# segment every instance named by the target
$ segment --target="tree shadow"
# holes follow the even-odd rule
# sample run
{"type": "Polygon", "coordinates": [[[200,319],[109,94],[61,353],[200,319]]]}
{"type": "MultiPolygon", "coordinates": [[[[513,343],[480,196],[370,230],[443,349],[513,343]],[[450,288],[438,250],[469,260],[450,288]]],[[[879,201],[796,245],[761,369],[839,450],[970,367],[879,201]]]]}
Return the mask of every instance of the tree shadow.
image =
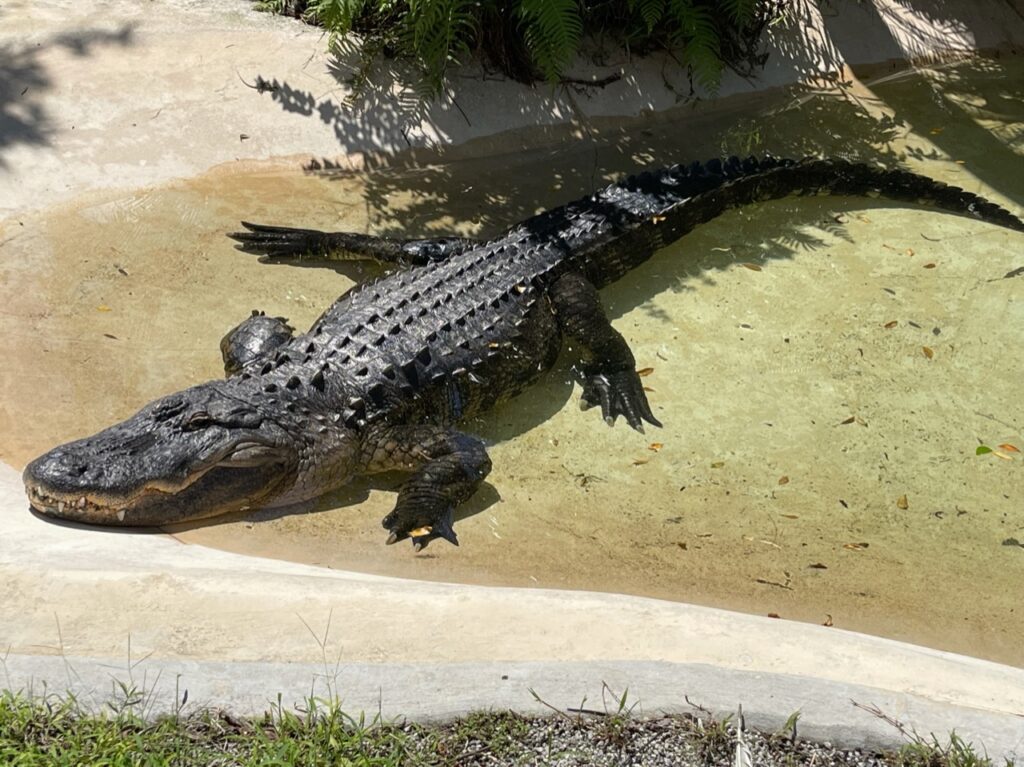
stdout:
{"type": "Polygon", "coordinates": [[[63,33],[30,47],[10,44],[0,44],[0,168],[9,167],[2,153],[20,145],[47,146],[50,142],[50,135],[53,129],[53,116],[47,112],[44,102],[45,93],[55,86],[43,60],[48,49],[61,48],[78,57],[90,56],[96,47],[104,45],[118,45],[124,47],[134,44],[134,23],[127,23],[115,30],[97,29],[63,33]]]}

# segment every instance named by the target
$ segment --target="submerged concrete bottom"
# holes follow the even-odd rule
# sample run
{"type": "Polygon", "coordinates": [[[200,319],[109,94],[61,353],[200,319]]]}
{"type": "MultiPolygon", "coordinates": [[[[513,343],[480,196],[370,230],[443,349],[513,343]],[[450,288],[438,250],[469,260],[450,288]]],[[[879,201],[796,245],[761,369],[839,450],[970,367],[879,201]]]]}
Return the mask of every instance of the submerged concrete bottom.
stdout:
{"type": "Polygon", "coordinates": [[[924,736],[957,733],[996,759],[1024,759],[1024,670],[847,631],[658,600],[599,593],[481,587],[383,578],[236,555],[181,543],[162,535],[89,530],[52,524],[29,514],[17,471],[0,465],[0,644],[4,687],[36,693],[69,691],[96,707],[124,692],[119,682],[145,693],[149,712],[172,711],[188,689],[188,706],[219,706],[244,714],[261,713],[279,700],[288,707],[310,696],[338,697],[347,711],[423,720],[441,719],[480,709],[547,712],[533,693],[552,706],[598,709],[628,689],[628,700],[644,715],[705,709],[721,715],[742,707],[748,725],[773,729],[799,710],[799,735],[849,746],[892,746],[903,737],[887,717],[924,736]]]}

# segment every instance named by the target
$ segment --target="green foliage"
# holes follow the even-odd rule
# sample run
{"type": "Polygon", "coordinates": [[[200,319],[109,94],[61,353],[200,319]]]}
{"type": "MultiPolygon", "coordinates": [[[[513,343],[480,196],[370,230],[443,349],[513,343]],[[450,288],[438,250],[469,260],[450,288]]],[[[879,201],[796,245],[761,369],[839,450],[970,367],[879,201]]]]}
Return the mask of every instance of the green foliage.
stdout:
{"type": "Polygon", "coordinates": [[[671,51],[704,89],[715,91],[724,65],[742,68],[746,73],[764,60],[757,50],[760,34],[766,25],[779,18],[785,4],[780,0],[257,0],[258,7],[298,16],[324,27],[330,33],[331,49],[337,53],[352,49],[355,32],[362,61],[357,67],[356,84],[365,83],[370,60],[380,54],[410,62],[420,78],[417,89],[425,96],[438,95],[450,68],[475,51],[513,78],[531,82],[538,79],[557,84],[565,75],[588,36],[616,43],[632,52],[671,51]]]}
{"type": "Polygon", "coordinates": [[[523,38],[534,64],[546,80],[555,81],[571,62],[577,51],[583,32],[583,23],[576,0],[520,0],[518,10],[523,38]]]}

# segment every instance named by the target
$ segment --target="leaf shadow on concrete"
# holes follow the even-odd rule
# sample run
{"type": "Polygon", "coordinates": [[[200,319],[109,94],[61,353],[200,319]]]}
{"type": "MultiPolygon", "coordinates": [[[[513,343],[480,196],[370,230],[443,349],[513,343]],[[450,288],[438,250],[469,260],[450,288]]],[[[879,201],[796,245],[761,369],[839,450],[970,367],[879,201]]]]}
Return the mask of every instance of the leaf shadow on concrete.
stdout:
{"type": "Polygon", "coordinates": [[[134,24],[127,23],[113,30],[93,29],[59,34],[44,41],[26,45],[0,44],[0,168],[9,167],[3,153],[20,145],[48,146],[55,118],[45,107],[45,94],[55,86],[44,60],[47,52],[55,48],[63,49],[78,57],[90,56],[96,47],[107,45],[128,46],[134,44],[134,24]]]}

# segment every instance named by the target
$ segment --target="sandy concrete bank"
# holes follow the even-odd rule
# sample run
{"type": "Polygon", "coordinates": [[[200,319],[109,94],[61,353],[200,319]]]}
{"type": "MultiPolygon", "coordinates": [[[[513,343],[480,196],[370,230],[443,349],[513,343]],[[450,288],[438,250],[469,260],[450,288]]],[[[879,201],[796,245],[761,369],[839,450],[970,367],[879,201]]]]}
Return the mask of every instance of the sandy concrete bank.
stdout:
{"type": "MultiPolygon", "coordinates": [[[[574,76],[598,78],[622,70],[623,79],[603,89],[532,87],[493,79],[470,67],[455,76],[449,98],[423,109],[389,88],[378,89],[351,109],[344,107],[347,71],[331,67],[320,32],[298,22],[255,12],[247,0],[215,0],[207,3],[167,0],[140,5],[130,0],[114,0],[99,7],[67,0],[16,0],[4,6],[0,39],[0,215],[54,203],[90,189],[148,185],[201,172],[214,165],[238,159],[307,154],[359,164],[364,155],[384,155],[414,147],[450,146],[518,127],[570,123],[584,128],[593,117],[653,116],[703,95],[693,90],[684,72],[660,57],[633,63],[615,55],[601,68],[581,61],[574,76]],[[278,84],[275,91],[262,93],[252,87],[258,77],[278,84]]],[[[990,0],[952,4],[940,1],[914,3],[914,10],[895,0],[832,3],[825,14],[810,0],[799,0],[768,36],[769,57],[764,71],[753,81],[725,72],[719,98],[805,80],[835,80],[851,66],[901,59],[928,59],[1024,42],[1024,19],[1012,3],[990,0]]]]}

